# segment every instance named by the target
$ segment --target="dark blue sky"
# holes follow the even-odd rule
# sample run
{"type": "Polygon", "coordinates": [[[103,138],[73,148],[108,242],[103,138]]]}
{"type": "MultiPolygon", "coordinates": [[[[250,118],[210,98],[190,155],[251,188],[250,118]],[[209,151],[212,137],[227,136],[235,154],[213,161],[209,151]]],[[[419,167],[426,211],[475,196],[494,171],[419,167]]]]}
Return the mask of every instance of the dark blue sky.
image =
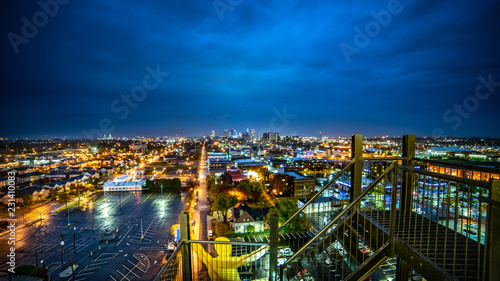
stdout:
{"type": "Polygon", "coordinates": [[[247,0],[115,1],[41,0],[49,6],[44,9],[35,1],[1,1],[1,80],[2,100],[0,137],[84,136],[84,132],[111,132],[113,136],[207,135],[213,128],[219,135],[225,127],[239,131],[253,128],[259,133],[268,129],[283,134],[343,136],[358,133],[373,136],[413,133],[422,136],[440,135],[463,136],[500,136],[500,46],[500,1],[441,1],[419,0],[407,1],[251,1],[247,0]]]}

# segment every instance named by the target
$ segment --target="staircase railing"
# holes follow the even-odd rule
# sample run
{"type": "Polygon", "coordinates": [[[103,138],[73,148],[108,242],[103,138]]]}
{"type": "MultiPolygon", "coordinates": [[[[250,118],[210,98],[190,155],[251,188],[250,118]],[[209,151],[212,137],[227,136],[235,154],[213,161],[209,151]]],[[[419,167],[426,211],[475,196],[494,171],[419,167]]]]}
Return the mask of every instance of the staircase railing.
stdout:
{"type": "Polygon", "coordinates": [[[386,196],[385,186],[381,185],[384,179],[390,177],[389,183],[396,179],[394,172],[398,164],[394,162],[388,167],[361,192],[359,196],[355,199],[297,252],[280,267],[280,280],[294,280],[294,278],[302,278],[309,275],[318,280],[344,280],[350,276],[365,276],[371,274],[370,270],[362,272],[357,270],[362,264],[370,262],[374,264],[370,268],[377,268],[376,264],[383,262],[391,254],[390,241],[394,234],[389,227],[385,227],[377,221],[383,218],[393,224],[397,202],[397,189],[392,188],[390,196],[386,196]],[[386,209],[395,211],[386,211],[386,209]]]}
{"type": "Polygon", "coordinates": [[[491,179],[500,179],[500,169],[492,167],[475,165],[462,163],[458,163],[450,161],[435,160],[429,159],[422,159],[416,158],[413,162],[416,167],[430,171],[443,174],[482,181],[489,181],[491,177],[491,179]]]}
{"type": "Polygon", "coordinates": [[[313,214],[317,213],[317,216],[312,215],[308,216],[314,228],[318,228],[320,229],[325,225],[325,221],[332,219],[329,217],[323,216],[319,213],[332,213],[332,208],[327,204],[321,204],[322,208],[317,209],[312,206],[317,200],[319,198],[328,198],[333,197],[336,191],[334,187],[336,181],[338,180],[344,175],[349,172],[349,170],[354,162],[355,161],[351,161],[339,172],[324,186],[311,198],[294,214],[279,227],[278,232],[284,231],[282,230],[287,226],[295,219],[299,216],[305,213],[313,214]]]}
{"type": "Polygon", "coordinates": [[[454,278],[461,280],[488,280],[488,262],[487,252],[489,240],[489,217],[491,206],[490,194],[491,190],[491,183],[442,173],[437,173],[423,169],[401,166],[401,170],[412,174],[412,185],[411,208],[403,212],[398,212],[396,230],[396,236],[397,240],[408,246],[413,252],[432,264],[437,269],[443,270],[454,278]]]}
{"type": "Polygon", "coordinates": [[[167,261],[162,267],[154,280],[155,281],[163,281],[182,280],[182,257],[180,249],[182,248],[184,242],[181,242],[179,246],[174,251],[170,256],[167,261]]]}

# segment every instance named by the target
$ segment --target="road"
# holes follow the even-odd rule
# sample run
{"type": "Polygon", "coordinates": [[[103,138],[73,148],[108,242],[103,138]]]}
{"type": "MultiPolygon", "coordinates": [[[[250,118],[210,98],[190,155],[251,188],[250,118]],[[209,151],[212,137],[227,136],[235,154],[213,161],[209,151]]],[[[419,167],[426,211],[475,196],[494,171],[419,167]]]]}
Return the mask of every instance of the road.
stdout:
{"type": "MultiPolygon", "coordinates": [[[[62,210],[55,215],[49,215],[50,206],[45,206],[26,216],[27,221],[42,217],[38,222],[16,229],[16,265],[27,264],[36,264],[36,260],[43,258],[53,280],[149,280],[154,278],[164,262],[167,241],[172,239],[170,228],[173,224],[178,223],[179,217],[185,203],[185,195],[170,193],[123,192],[119,194],[114,192],[96,194],[94,201],[90,199],[70,207],[66,210],[62,210]],[[68,254],[76,267],[76,278],[72,277],[68,254]],[[61,242],[62,238],[64,242],[64,252],[61,258],[61,242]],[[94,213],[94,223],[91,221],[94,213]],[[68,226],[68,212],[70,225],[68,226]]],[[[7,269],[8,235],[4,233],[0,238],[0,269],[7,269]]],[[[17,213],[17,218],[21,220],[22,215],[17,213]]]]}
{"type": "MultiPolygon", "coordinates": [[[[198,195],[197,207],[190,207],[190,214],[191,220],[195,221],[195,224],[192,228],[194,235],[194,240],[208,240],[208,229],[207,216],[209,216],[210,210],[210,204],[207,198],[207,190],[206,179],[208,175],[208,171],[207,158],[205,146],[203,146],[198,168],[198,173],[199,185],[193,192],[198,195]]],[[[193,280],[205,280],[208,278],[206,268],[202,263],[201,260],[197,260],[197,262],[193,263],[193,280]]],[[[203,248],[209,253],[213,251],[213,245],[203,245],[203,248]]]]}
{"type": "Polygon", "coordinates": [[[207,217],[210,212],[210,204],[207,198],[207,190],[206,179],[208,174],[208,170],[206,153],[205,146],[203,146],[198,170],[199,186],[194,190],[195,194],[198,193],[198,199],[197,206],[191,209],[192,210],[191,214],[192,218],[196,223],[194,229],[195,234],[195,238],[199,240],[207,240],[208,236],[207,223],[207,217]]]}

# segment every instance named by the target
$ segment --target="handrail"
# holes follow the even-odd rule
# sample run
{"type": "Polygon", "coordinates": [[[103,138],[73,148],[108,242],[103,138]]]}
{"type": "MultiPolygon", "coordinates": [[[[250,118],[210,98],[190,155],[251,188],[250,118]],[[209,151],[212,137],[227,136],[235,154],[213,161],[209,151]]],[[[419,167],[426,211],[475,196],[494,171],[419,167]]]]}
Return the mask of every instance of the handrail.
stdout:
{"type": "Polygon", "coordinates": [[[419,161],[441,165],[458,167],[462,168],[471,169],[477,171],[492,173],[500,173],[500,169],[485,166],[481,166],[470,164],[458,163],[450,161],[435,160],[429,159],[419,158],[415,158],[412,160],[419,161]]]}
{"type": "Polygon", "coordinates": [[[343,210],[326,226],[318,233],[313,237],[297,252],[280,266],[284,267],[289,264],[289,262],[305,252],[310,245],[319,237],[325,233],[329,228],[335,224],[355,205],[359,203],[362,199],[368,193],[394,168],[395,164],[394,163],[387,167],[381,175],[374,180],[367,188],[363,190],[359,196],[353,201],[343,210]]]}
{"type": "Polygon", "coordinates": [[[215,244],[234,245],[235,246],[243,245],[248,246],[264,246],[269,245],[269,243],[261,242],[245,242],[225,241],[218,241],[194,240],[187,240],[184,242],[191,244],[191,243],[206,244],[212,245],[215,244]]]}
{"type": "Polygon", "coordinates": [[[415,173],[422,174],[450,181],[463,183],[483,187],[489,190],[491,189],[489,182],[483,181],[479,181],[471,179],[460,177],[453,176],[439,173],[433,172],[426,170],[414,168],[406,166],[401,166],[399,167],[403,170],[408,171],[415,173]]]}
{"type": "Polygon", "coordinates": [[[394,157],[363,157],[363,160],[371,161],[376,160],[386,161],[405,160],[405,158],[403,157],[396,156],[394,157]]]}
{"type": "Polygon", "coordinates": [[[155,281],[159,281],[159,279],[164,272],[170,264],[174,258],[180,250],[184,242],[182,240],[181,242],[177,248],[174,251],[165,264],[160,270],[158,274],[156,276],[154,280],[155,281]]]}
{"type": "Polygon", "coordinates": [[[354,162],[356,160],[351,160],[348,164],[348,165],[344,167],[341,171],[334,176],[332,180],[331,180],[322,188],[311,198],[294,214],[284,223],[279,227],[278,232],[278,233],[282,231],[284,227],[288,224],[297,216],[308,206],[313,203],[315,199],[320,196],[320,194],[339,178],[354,162]]]}

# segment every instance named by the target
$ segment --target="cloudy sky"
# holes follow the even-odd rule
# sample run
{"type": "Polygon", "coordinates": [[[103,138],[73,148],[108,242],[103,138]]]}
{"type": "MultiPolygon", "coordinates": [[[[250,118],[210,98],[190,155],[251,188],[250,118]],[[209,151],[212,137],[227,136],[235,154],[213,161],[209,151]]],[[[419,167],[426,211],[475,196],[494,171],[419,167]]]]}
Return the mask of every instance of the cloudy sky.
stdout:
{"type": "Polygon", "coordinates": [[[114,136],[162,136],[167,135],[202,136],[213,130],[220,135],[223,129],[277,131],[281,134],[343,136],[359,133],[371,136],[413,134],[420,136],[444,135],[459,136],[500,136],[500,1],[423,0],[341,1],[160,0],[156,1],[66,0],[19,1],[7,0],[0,3],[1,19],[1,137],[84,137],[110,133],[114,136]]]}

